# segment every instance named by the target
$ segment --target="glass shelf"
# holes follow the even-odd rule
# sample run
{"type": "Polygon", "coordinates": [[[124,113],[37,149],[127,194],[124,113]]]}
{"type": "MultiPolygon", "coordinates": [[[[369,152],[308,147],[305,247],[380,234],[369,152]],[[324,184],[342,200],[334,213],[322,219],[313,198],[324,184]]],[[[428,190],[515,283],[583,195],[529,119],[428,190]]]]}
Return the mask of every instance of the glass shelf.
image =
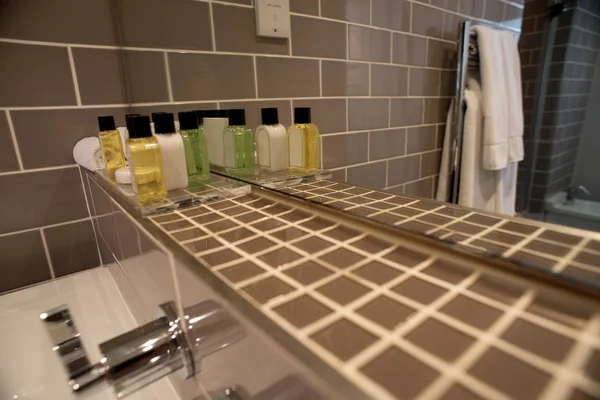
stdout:
{"type": "Polygon", "coordinates": [[[251,173],[236,174],[227,172],[225,168],[211,165],[211,172],[225,177],[229,177],[249,183],[264,187],[275,189],[283,188],[296,185],[302,183],[312,182],[332,178],[331,172],[326,170],[314,170],[309,172],[288,170],[284,171],[273,172],[262,170],[257,168],[251,173]]]}
{"type": "Polygon", "coordinates": [[[191,184],[185,189],[180,189],[169,191],[167,197],[164,201],[147,204],[141,204],[137,202],[134,196],[132,185],[120,184],[116,183],[108,179],[105,170],[97,170],[96,174],[113,187],[120,191],[131,205],[136,208],[142,216],[146,216],[183,207],[215,201],[238,196],[250,193],[251,189],[250,185],[244,182],[216,174],[210,174],[210,178],[200,183],[191,184]]]}

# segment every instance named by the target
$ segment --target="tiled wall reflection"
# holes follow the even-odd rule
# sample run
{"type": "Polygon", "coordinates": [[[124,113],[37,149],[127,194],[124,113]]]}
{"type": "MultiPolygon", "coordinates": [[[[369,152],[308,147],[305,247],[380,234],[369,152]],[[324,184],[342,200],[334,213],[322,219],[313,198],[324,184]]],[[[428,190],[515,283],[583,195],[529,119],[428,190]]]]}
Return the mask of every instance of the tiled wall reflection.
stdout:
{"type": "Polygon", "coordinates": [[[123,124],[126,111],[149,113],[157,110],[174,111],[202,108],[247,108],[249,125],[257,126],[261,107],[279,107],[282,124],[290,124],[293,106],[312,106],[314,121],[322,128],[323,167],[334,170],[335,179],[429,197],[434,193],[446,112],[452,91],[456,31],[460,19],[488,20],[519,31],[524,0],[291,0],[292,40],[258,38],[255,34],[254,12],[251,0],[220,1],[194,0],[9,0],[3,2],[0,23],[0,243],[0,249],[11,249],[0,253],[0,270],[6,278],[0,286],[0,293],[99,264],[98,254],[88,250],[71,259],[70,252],[90,247],[94,239],[79,172],[73,165],[72,148],[79,139],[96,134],[97,115],[114,115],[118,124],[123,124]]]}

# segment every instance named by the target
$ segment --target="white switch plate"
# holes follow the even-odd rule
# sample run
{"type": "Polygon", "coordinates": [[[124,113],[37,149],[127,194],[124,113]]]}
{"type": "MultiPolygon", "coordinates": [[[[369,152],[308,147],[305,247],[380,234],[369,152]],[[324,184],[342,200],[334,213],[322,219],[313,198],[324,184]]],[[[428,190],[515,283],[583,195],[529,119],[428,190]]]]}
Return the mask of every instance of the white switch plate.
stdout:
{"type": "Polygon", "coordinates": [[[291,30],[290,25],[290,19],[289,0],[254,0],[256,12],[256,20],[257,36],[280,38],[289,38],[291,30]]]}

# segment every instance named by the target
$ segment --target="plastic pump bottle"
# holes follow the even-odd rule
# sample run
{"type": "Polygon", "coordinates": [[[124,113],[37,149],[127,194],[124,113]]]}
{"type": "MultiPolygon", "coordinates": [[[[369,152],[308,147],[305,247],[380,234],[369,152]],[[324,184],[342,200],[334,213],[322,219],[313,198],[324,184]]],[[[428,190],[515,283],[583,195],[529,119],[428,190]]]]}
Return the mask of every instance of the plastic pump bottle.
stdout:
{"type": "Polygon", "coordinates": [[[179,112],[178,115],[180,126],[180,133],[184,144],[186,161],[188,176],[188,180],[192,183],[209,179],[210,175],[209,163],[206,142],[203,132],[201,132],[198,125],[197,114],[194,110],[189,112],[179,112]]]}
{"type": "Polygon", "coordinates": [[[163,202],[167,194],[161,152],[157,139],[152,135],[150,127],[150,120],[148,116],[137,116],[130,118],[128,143],[130,158],[130,167],[132,178],[133,189],[136,198],[139,203],[144,204],[163,202]]]}
{"type": "Polygon", "coordinates": [[[108,178],[113,181],[115,180],[115,171],[126,166],[125,156],[122,145],[121,136],[115,125],[114,118],[111,116],[98,117],[99,131],[99,137],[108,178]]]}
{"type": "Polygon", "coordinates": [[[285,128],[279,122],[277,108],[263,108],[261,111],[262,123],[256,130],[256,144],[258,163],[259,167],[272,172],[282,171],[288,169],[288,136],[285,128]]]}
{"type": "Polygon", "coordinates": [[[165,178],[166,190],[182,189],[188,187],[188,177],[183,139],[180,134],[175,131],[175,127],[173,114],[169,113],[162,113],[154,116],[155,132],[155,136],[161,148],[163,168],[165,178]]]}
{"type": "Polygon", "coordinates": [[[223,131],[229,125],[228,114],[228,110],[208,110],[204,112],[203,123],[204,133],[206,140],[210,164],[220,167],[224,167],[223,146],[223,131]]]}
{"type": "Polygon", "coordinates": [[[255,165],[254,133],[250,128],[246,126],[245,110],[241,109],[231,109],[229,112],[229,126],[226,127],[223,133],[224,153],[224,163],[227,171],[234,174],[245,173],[253,173],[255,165]]]}

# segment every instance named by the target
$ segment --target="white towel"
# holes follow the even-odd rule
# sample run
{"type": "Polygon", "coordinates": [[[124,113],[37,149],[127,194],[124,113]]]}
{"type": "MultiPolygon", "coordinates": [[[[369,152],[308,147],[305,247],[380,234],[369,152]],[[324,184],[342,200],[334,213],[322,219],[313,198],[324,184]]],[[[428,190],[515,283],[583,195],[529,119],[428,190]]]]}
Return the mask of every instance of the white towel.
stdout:
{"type": "Polygon", "coordinates": [[[513,33],[506,31],[500,31],[502,42],[504,66],[504,70],[505,74],[504,79],[506,89],[508,130],[508,163],[522,161],[524,157],[524,149],[523,140],[524,124],[522,96],[521,68],[517,40],[513,33]]]}
{"type": "Polygon", "coordinates": [[[73,156],[76,163],[91,171],[95,171],[98,169],[104,168],[104,162],[99,138],[95,137],[88,137],[82,139],[75,144],[73,151],[73,156]]]}
{"type": "Polygon", "coordinates": [[[506,168],[509,158],[507,107],[506,75],[503,57],[504,53],[502,41],[502,36],[499,31],[482,26],[474,26],[477,36],[478,50],[480,62],[480,69],[483,92],[483,110],[484,124],[483,147],[483,168],[490,170],[497,170],[506,168]]]}

